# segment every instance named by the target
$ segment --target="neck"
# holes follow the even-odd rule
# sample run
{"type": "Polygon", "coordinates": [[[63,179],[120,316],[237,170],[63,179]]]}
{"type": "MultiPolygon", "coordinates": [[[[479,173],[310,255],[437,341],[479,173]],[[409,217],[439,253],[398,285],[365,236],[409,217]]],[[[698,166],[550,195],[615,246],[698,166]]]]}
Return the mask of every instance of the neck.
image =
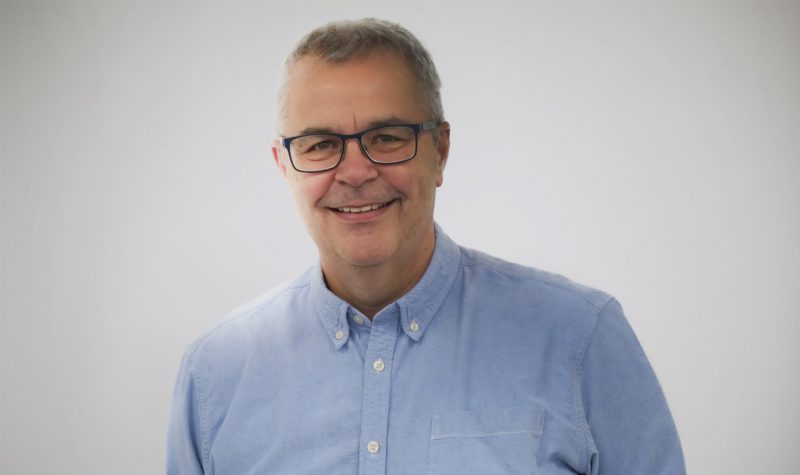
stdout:
{"type": "Polygon", "coordinates": [[[432,230],[415,256],[396,256],[383,263],[372,266],[360,267],[341,262],[322,262],[323,274],[328,288],[335,294],[349,303],[368,318],[372,319],[379,311],[411,290],[423,276],[430,262],[435,246],[435,237],[432,230]]]}

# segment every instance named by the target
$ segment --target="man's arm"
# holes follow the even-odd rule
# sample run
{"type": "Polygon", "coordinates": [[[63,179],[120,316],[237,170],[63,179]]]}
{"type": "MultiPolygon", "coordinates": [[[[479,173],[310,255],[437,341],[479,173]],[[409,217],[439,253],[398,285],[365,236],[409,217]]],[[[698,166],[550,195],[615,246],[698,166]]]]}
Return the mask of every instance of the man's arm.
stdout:
{"type": "Polygon", "coordinates": [[[186,475],[203,474],[203,449],[204,445],[202,415],[202,399],[201,389],[190,371],[188,357],[184,357],[175,385],[170,413],[167,438],[167,475],[186,475]]]}
{"type": "Polygon", "coordinates": [[[597,449],[591,460],[591,473],[596,475],[615,474],[685,475],[684,460],[677,432],[660,385],[633,331],[626,320],[617,301],[612,299],[600,311],[592,334],[588,340],[582,367],[582,402],[590,432],[597,449]]]}

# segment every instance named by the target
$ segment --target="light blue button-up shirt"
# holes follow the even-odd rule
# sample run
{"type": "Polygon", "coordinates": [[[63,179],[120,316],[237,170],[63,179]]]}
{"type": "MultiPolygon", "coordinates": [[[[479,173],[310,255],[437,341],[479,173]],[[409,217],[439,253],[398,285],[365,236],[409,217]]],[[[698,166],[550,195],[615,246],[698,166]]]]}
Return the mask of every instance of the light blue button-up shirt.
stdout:
{"type": "Polygon", "coordinates": [[[188,347],[177,379],[168,430],[167,473],[233,475],[256,474],[532,474],[673,475],[686,473],[678,436],[660,386],[618,303],[607,294],[581,286],[559,276],[512,264],[456,245],[437,227],[435,253],[421,281],[408,293],[369,320],[326,288],[319,265],[244,308],[188,347]]]}

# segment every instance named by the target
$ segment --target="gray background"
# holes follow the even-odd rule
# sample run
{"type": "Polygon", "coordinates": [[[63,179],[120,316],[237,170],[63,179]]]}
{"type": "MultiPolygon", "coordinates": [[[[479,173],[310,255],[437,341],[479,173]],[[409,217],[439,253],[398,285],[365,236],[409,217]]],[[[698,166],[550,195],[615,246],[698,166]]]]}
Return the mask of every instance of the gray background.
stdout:
{"type": "Polygon", "coordinates": [[[316,256],[268,150],[274,134],[273,101],[278,65],[302,32],[329,20],[374,15],[404,23],[430,48],[443,78],[445,110],[453,128],[451,157],[438,198],[437,220],[456,241],[512,260],[559,273],[617,295],[658,373],[680,431],[690,471],[695,474],[797,473],[795,451],[800,444],[799,323],[800,251],[800,3],[592,3],[406,2],[158,3],[3,3],[0,8],[2,85],[2,210],[0,470],[3,474],[138,474],[163,472],[165,426],[173,381],[184,346],[233,309],[309,266],[316,256]]]}

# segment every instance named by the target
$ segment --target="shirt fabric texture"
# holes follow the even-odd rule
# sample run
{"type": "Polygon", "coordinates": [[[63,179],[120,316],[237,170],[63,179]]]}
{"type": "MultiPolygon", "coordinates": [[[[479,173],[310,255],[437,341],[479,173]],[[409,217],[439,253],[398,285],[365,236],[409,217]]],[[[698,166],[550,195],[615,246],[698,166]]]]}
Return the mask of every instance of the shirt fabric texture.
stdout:
{"type": "Polygon", "coordinates": [[[678,436],[660,385],[617,301],[605,293],[575,284],[564,277],[517,265],[457,245],[436,226],[436,248],[426,273],[412,290],[369,320],[326,288],[320,265],[233,313],[230,318],[191,344],[184,356],[176,382],[168,428],[167,473],[233,475],[258,474],[516,474],[685,475],[684,463],[678,436]]]}

